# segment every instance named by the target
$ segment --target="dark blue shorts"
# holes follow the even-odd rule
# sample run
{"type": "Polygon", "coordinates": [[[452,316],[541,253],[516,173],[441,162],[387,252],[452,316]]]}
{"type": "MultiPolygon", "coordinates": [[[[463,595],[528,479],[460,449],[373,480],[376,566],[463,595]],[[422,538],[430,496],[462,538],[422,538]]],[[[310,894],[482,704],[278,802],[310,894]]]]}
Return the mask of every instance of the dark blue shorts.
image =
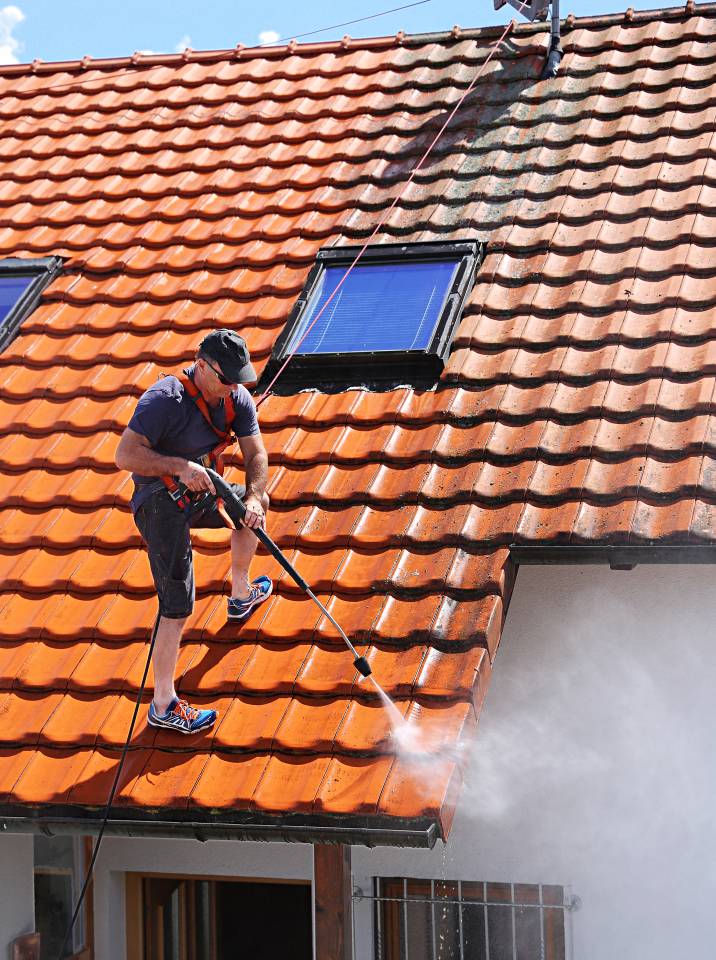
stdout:
{"type": "MultiPolygon", "coordinates": [[[[184,619],[190,615],[194,607],[195,590],[190,528],[221,528],[227,526],[216,508],[216,502],[213,498],[208,507],[192,512],[187,523],[187,512],[177,506],[165,488],[153,494],[139,506],[135,514],[135,521],[147,547],[150,565],[159,600],[159,609],[162,616],[171,619],[184,619]]],[[[239,498],[243,499],[245,495],[245,486],[238,484],[230,484],[239,498]]]]}

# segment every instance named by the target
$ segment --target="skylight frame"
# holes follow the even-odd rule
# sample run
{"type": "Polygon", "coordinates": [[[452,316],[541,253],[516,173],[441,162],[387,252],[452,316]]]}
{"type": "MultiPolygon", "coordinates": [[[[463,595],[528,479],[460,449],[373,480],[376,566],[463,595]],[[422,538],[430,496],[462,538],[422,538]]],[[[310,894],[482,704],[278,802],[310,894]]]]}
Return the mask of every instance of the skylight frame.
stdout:
{"type": "Polygon", "coordinates": [[[32,277],[33,279],[0,323],[0,352],[4,350],[14,338],[22,324],[37,306],[44,290],[61,269],[63,261],[60,257],[54,257],[28,259],[20,258],[8,258],[0,259],[0,280],[4,277],[32,277]]]}
{"type": "MultiPolygon", "coordinates": [[[[367,383],[396,382],[421,383],[438,379],[444,367],[467,295],[472,288],[476,272],[485,255],[486,243],[476,240],[379,244],[368,247],[353,271],[371,265],[428,262],[456,262],[456,269],[428,345],[424,348],[375,351],[348,351],[337,353],[301,353],[299,348],[280,377],[288,387],[338,384],[343,386],[367,383]]],[[[263,379],[271,378],[290,354],[290,347],[308,309],[326,268],[333,267],[348,270],[361,250],[362,246],[327,247],[320,251],[284,328],[277,340],[263,379]]]]}

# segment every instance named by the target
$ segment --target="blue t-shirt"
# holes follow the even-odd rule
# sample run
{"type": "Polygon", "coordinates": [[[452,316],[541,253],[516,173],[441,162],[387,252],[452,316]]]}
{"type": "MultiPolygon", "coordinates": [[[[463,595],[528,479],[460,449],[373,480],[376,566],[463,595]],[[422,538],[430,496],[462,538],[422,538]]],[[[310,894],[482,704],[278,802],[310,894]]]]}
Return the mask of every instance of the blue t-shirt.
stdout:
{"type": "MultiPolygon", "coordinates": [[[[128,425],[131,430],[145,437],[154,451],[161,454],[198,462],[216,447],[220,440],[178,378],[172,375],[161,379],[144,392],[128,425]]],[[[254,401],[244,386],[240,385],[232,394],[234,409],[233,431],[237,437],[255,436],[260,432],[254,401]]],[[[131,504],[133,512],[152,494],[164,486],[159,478],[132,474],[135,486],[131,504]]],[[[221,430],[226,430],[224,407],[222,403],[215,407],[208,407],[214,425],[221,430]]]]}

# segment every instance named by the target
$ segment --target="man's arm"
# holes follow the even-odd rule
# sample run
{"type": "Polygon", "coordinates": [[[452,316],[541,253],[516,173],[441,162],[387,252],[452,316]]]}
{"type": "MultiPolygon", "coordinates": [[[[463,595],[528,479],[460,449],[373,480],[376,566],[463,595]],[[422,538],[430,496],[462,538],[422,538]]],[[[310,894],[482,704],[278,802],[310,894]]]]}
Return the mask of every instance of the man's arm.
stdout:
{"type": "Polygon", "coordinates": [[[127,470],[145,476],[177,476],[188,489],[196,492],[207,490],[215,494],[213,483],[206,471],[201,465],[178,457],[165,456],[153,450],[147,438],[127,427],[121,437],[115,456],[115,463],[119,469],[127,470]]]}
{"type": "Polygon", "coordinates": [[[265,520],[263,500],[268,480],[268,458],[262,438],[260,434],[238,438],[244,461],[246,480],[246,495],[245,499],[246,515],[244,522],[246,526],[252,528],[264,526],[265,520]]]}

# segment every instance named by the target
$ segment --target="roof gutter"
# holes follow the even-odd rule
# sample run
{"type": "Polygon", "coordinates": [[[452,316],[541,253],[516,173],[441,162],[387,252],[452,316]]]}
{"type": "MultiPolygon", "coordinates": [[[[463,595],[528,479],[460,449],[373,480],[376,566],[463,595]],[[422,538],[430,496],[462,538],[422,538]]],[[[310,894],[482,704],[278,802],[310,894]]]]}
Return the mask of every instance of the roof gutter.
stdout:
{"type": "MultiPolygon", "coordinates": [[[[130,837],[207,840],[227,840],[348,844],[352,845],[432,848],[440,836],[438,822],[425,820],[409,821],[397,820],[395,825],[366,820],[334,818],[338,823],[329,823],[326,818],[301,817],[281,818],[251,818],[192,820],[177,818],[157,819],[150,814],[133,816],[123,811],[123,819],[110,819],[105,830],[108,835],[130,837]]],[[[15,807],[0,808],[0,836],[4,833],[42,834],[47,836],[64,835],[95,835],[99,832],[103,812],[91,813],[85,810],[78,814],[55,812],[51,808],[36,811],[15,807]]]]}
{"type": "Polygon", "coordinates": [[[514,563],[528,565],[573,564],[608,564],[612,570],[630,570],[639,564],[716,564],[716,544],[644,545],[619,544],[613,545],[592,545],[546,544],[532,545],[510,544],[510,556],[514,563]]]}

